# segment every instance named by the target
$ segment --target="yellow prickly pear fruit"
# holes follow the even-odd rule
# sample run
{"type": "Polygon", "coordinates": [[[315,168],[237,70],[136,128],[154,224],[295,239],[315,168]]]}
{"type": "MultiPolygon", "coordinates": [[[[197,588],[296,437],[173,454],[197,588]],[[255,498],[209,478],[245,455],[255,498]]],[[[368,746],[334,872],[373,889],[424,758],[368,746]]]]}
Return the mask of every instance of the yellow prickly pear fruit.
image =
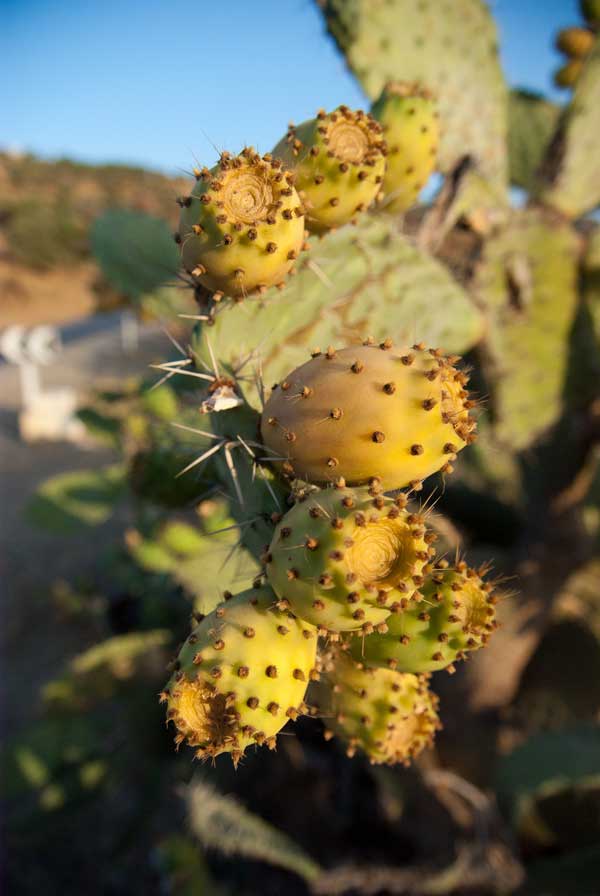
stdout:
{"type": "Polygon", "coordinates": [[[496,626],[492,585],[483,581],[484,570],[474,570],[461,561],[453,568],[447,568],[445,561],[431,575],[420,590],[421,602],[412,605],[403,612],[390,616],[387,621],[388,631],[384,634],[374,634],[364,640],[354,639],[350,645],[350,652],[354,659],[368,667],[379,667],[414,673],[425,673],[446,669],[453,671],[453,662],[466,658],[467,654],[484,646],[496,626]]]}
{"type": "Polygon", "coordinates": [[[306,711],[303,699],[316,662],[317,633],[315,629],[276,607],[277,598],[268,587],[259,587],[242,592],[219,606],[197,626],[181,648],[172,676],[161,696],[161,701],[167,703],[167,718],[177,728],[176,745],[185,741],[196,749],[196,758],[213,758],[222,753],[230,753],[235,765],[249,745],[266,743],[270,748],[275,748],[275,736],[289,720],[306,711]]]}
{"type": "Polygon", "coordinates": [[[554,74],[554,82],[557,87],[566,88],[572,88],[580,76],[583,66],[583,61],[580,59],[571,59],[570,61],[558,69],[554,74]]]}
{"type": "Polygon", "coordinates": [[[341,106],[330,114],[320,111],[316,118],[297,126],[290,125],[287,135],[273,149],[273,155],[296,173],[296,185],[302,199],[306,215],[306,226],[311,232],[320,233],[347,223],[371,204],[379,192],[385,169],[385,148],[380,125],[366,113],[341,106]]]}
{"type": "Polygon", "coordinates": [[[556,45],[557,49],[572,58],[583,58],[589,53],[594,43],[595,38],[593,33],[588,29],[580,27],[572,27],[561,30],[558,34],[556,40],[556,45]]]}
{"type": "Polygon", "coordinates": [[[421,516],[407,512],[405,494],[394,500],[381,494],[381,487],[374,482],[370,488],[352,489],[341,487],[312,492],[289,511],[278,524],[265,559],[269,583],[280,599],[281,606],[290,608],[296,616],[318,626],[322,634],[358,630],[364,633],[386,630],[385,620],[392,611],[407,608],[429,569],[429,559],[435,554],[421,516]]]}
{"type": "Polygon", "coordinates": [[[358,749],[366,753],[372,764],[407,764],[426,748],[431,746],[437,729],[441,727],[437,713],[438,698],[428,688],[427,677],[397,672],[386,669],[366,670],[361,668],[342,652],[337,651],[325,661],[326,675],[317,693],[317,700],[328,725],[326,737],[337,735],[348,744],[347,754],[352,757],[358,749]]]}
{"type": "Polygon", "coordinates": [[[436,166],[439,140],[439,121],[436,101],[430,92],[416,84],[400,82],[389,82],[371,109],[371,114],[381,123],[388,150],[386,170],[383,183],[383,195],[382,206],[392,212],[401,213],[413,206],[436,166]]]}
{"type": "Polygon", "coordinates": [[[454,367],[455,357],[446,358],[436,349],[426,350],[422,343],[409,348],[394,349],[389,339],[377,346],[371,344],[313,354],[312,359],[294,371],[274,389],[262,413],[261,430],[264,443],[278,458],[284,458],[282,472],[316,483],[328,483],[341,476],[350,484],[362,484],[377,476],[387,490],[413,485],[440,469],[449,472],[458,452],[474,439],[475,424],[469,413],[475,402],[470,400],[466,388],[468,377],[454,367]]]}
{"type": "Polygon", "coordinates": [[[223,152],[219,163],[211,170],[196,171],[197,182],[190,195],[179,200],[182,210],[176,239],[181,245],[183,265],[199,284],[216,293],[217,299],[224,294],[238,299],[257,291],[261,292],[270,286],[281,284],[292,268],[302,247],[304,236],[304,219],[299,197],[293,184],[294,175],[283,167],[281,161],[268,155],[261,157],[251,148],[247,148],[235,158],[223,152]]]}

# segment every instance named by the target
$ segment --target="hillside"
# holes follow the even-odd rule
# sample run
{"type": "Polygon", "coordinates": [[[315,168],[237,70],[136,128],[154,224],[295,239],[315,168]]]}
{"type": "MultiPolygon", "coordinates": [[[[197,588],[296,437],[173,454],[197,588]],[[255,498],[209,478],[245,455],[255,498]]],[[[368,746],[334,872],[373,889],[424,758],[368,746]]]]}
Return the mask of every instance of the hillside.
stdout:
{"type": "Polygon", "coordinates": [[[174,228],[177,218],[176,196],[189,187],[185,177],[173,179],[144,169],[118,165],[92,166],[65,160],[50,162],[28,155],[14,155],[0,152],[0,328],[13,323],[60,323],[83,317],[100,309],[112,307],[118,300],[103,279],[90,254],[88,235],[93,220],[104,210],[117,207],[133,209],[164,218],[174,228]]]}

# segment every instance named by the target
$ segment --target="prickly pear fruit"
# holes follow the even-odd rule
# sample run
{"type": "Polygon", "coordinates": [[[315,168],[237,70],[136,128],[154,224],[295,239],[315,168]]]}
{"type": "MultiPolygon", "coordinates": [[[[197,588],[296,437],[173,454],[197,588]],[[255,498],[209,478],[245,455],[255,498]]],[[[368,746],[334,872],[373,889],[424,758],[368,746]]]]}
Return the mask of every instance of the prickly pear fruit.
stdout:
{"type": "Polygon", "coordinates": [[[439,121],[436,101],[431,93],[418,85],[404,82],[389,82],[371,109],[371,114],[381,123],[388,150],[386,169],[384,177],[382,206],[392,212],[402,213],[414,204],[436,166],[439,140],[439,121]]]}
{"type": "Polygon", "coordinates": [[[582,15],[588,24],[592,26],[596,26],[600,25],[600,0],[580,0],[580,7],[582,15]]]}
{"type": "Polygon", "coordinates": [[[437,349],[427,351],[422,344],[409,348],[394,349],[389,339],[377,346],[370,344],[313,354],[312,359],[292,372],[271,394],[262,414],[261,429],[265,445],[279,458],[285,458],[282,467],[283,472],[317,483],[326,483],[341,475],[349,484],[366,483],[373,477],[379,478],[387,491],[415,483],[441,469],[449,472],[458,452],[474,438],[475,423],[468,414],[473,405],[465,388],[468,377],[454,367],[456,357],[444,358],[437,349]]]}
{"type": "Polygon", "coordinates": [[[236,765],[248,745],[265,743],[271,748],[275,748],[275,737],[289,719],[293,719],[306,710],[303,700],[316,660],[317,635],[315,629],[276,607],[276,597],[268,587],[258,587],[243,592],[228,600],[203,619],[181,648],[173,674],[161,696],[161,702],[167,702],[167,719],[174,722],[177,732],[175,740],[178,745],[185,741],[196,749],[196,758],[211,758],[227,751],[236,765]]]}
{"type": "Polygon", "coordinates": [[[304,220],[299,197],[293,185],[293,175],[283,167],[281,161],[268,155],[261,157],[249,147],[236,157],[223,153],[218,164],[211,170],[196,171],[197,182],[190,195],[179,200],[182,207],[177,241],[181,244],[183,265],[199,284],[216,293],[217,298],[225,295],[240,298],[284,281],[301,249],[304,237],[304,220]]]}
{"type": "Polygon", "coordinates": [[[554,72],[554,78],[555,86],[563,88],[572,88],[580,76],[583,66],[583,61],[580,59],[572,59],[554,72]]]}
{"type": "Polygon", "coordinates": [[[345,487],[331,488],[313,492],[289,510],[277,526],[265,560],[269,583],[280,599],[280,605],[289,608],[300,618],[318,626],[321,633],[335,633],[360,629],[367,634],[374,630],[385,631],[385,620],[393,610],[407,607],[429,568],[428,563],[435,550],[428,545],[429,534],[425,530],[422,517],[406,510],[406,496],[402,495],[394,500],[380,493],[380,488],[375,481],[371,487],[353,490],[345,487]]]}
{"type": "Polygon", "coordinates": [[[330,114],[320,111],[316,118],[297,126],[290,125],[287,134],[273,150],[273,156],[281,159],[285,165],[296,173],[296,185],[304,205],[307,229],[319,233],[347,223],[372,203],[380,189],[385,169],[385,148],[380,125],[363,111],[352,111],[345,106],[341,106],[330,114]]]}
{"type": "Polygon", "coordinates": [[[494,599],[491,584],[483,582],[484,570],[475,570],[460,561],[455,568],[437,568],[420,590],[422,601],[387,619],[388,631],[384,634],[374,634],[365,639],[353,639],[350,645],[350,652],[354,659],[370,667],[385,667],[403,672],[426,673],[448,668],[453,671],[453,661],[464,659],[468,653],[484,646],[495,627],[494,599]]]}
{"type": "Polygon", "coordinates": [[[326,675],[317,693],[317,703],[327,721],[326,737],[336,735],[348,743],[347,754],[352,757],[358,749],[363,750],[374,764],[390,764],[401,763],[406,765],[424,749],[432,744],[436,730],[440,727],[437,711],[438,699],[428,688],[427,677],[398,672],[387,669],[366,670],[361,668],[346,655],[337,651],[329,660],[325,660],[326,675]]]}
{"type": "Polygon", "coordinates": [[[561,30],[558,34],[556,40],[556,48],[571,58],[583,58],[589,53],[594,43],[594,34],[588,29],[580,27],[571,27],[561,30]]]}

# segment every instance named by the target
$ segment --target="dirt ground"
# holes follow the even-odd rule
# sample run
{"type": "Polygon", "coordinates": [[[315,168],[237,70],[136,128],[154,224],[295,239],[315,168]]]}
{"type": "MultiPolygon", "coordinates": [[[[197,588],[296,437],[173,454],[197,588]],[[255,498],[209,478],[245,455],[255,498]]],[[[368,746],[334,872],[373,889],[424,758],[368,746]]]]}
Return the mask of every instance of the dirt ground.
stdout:
{"type": "MultiPolygon", "coordinates": [[[[69,643],[70,626],[62,626],[48,595],[51,586],[62,579],[72,581],[93,567],[95,558],[114,537],[115,521],[69,537],[59,537],[32,527],[24,517],[24,510],[36,487],[48,477],[64,471],[97,467],[111,461],[111,453],[103,448],[85,448],[64,442],[22,443],[18,431],[19,387],[16,367],[0,363],[0,476],[1,610],[4,621],[2,650],[7,672],[2,678],[2,730],[7,736],[36,711],[38,686],[61,668],[67,658],[83,646],[69,643]]],[[[57,364],[42,371],[43,388],[73,386],[83,398],[90,388],[113,383],[117,377],[143,375],[150,363],[163,357],[168,351],[168,339],[156,326],[141,329],[138,350],[125,353],[120,342],[118,325],[106,329],[106,321],[98,318],[100,331],[65,345],[57,364]]]]}

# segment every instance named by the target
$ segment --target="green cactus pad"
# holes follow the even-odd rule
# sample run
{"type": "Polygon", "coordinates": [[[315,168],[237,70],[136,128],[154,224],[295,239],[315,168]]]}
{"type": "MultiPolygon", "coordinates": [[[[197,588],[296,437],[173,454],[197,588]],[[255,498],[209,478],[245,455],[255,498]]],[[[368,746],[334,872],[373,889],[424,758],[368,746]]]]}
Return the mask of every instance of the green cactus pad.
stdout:
{"type": "Polygon", "coordinates": [[[304,235],[304,219],[299,197],[293,185],[293,175],[284,169],[281,162],[268,155],[261,157],[248,147],[235,158],[224,152],[217,167],[196,172],[197,182],[190,195],[179,200],[182,209],[176,241],[181,245],[183,265],[197,283],[220,296],[225,295],[240,299],[256,291],[265,291],[269,286],[282,283],[292,268],[302,246],[304,235]]]}
{"type": "Polygon", "coordinates": [[[415,204],[421,191],[426,184],[436,165],[439,139],[439,115],[436,101],[430,92],[416,85],[403,82],[389,82],[370,111],[373,117],[381,123],[387,146],[387,158],[383,183],[381,207],[389,212],[404,212],[415,204]]]}
{"type": "MultiPolygon", "coordinates": [[[[381,341],[392,332],[395,340],[411,343],[418,339],[452,352],[463,352],[477,343],[483,331],[483,316],[444,266],[396,232],[393,222],[363,215],[356,227],[345,227],[313,243],[310,251],[299,264],[297,276],[288,281],[283,291],[266,293],[265,301],[252,301],[243,305],[220,305],[213,326],[203,326],[193,348],[210,365],[210,347],[218,359],[231,369],[253,354],[255,369],[260,367],[266,386],[276,382],[305,360],[312,349],[342,342],[359,344],[367,335],[381,341]]],[[[245,386],[246,396],[255,406],[260,407],[259,396],[249,383],[245,386]]]]}
{"type": "Polygon", "coordinates": [[[287,134],[273,150],[273,156],[282,160],[286,167],[296,173],[296,184],[306,212],[306,225],[311,232],[320,233],[347,223],[371,204],[380,190],[385,170],[385,145],[381,135],[381,128],[376,121],[362,111],[352,111],[345,106],[341,106],[332,113],[319,112],[316,118],[298,126],[290,125],[287,134]]]}
{"type": "Polygon", "coordinates": [[[182,646],[173,674],[161,696],[161,701],[167,703],[167,719],[177,727],[176,744],[185,742],[196,749],[196,758],[213,758],[222,753],[230,753],[236,765],[248,745],[265,743],[274,749],[276,735],[290,718],[294,719],[305,710],[304,697],[315,664],[317,639],[316,630],[276,607],[276,597],[267,587],[250,589],[229,599],[204,618],[182,646]]]}
{"type": "Polygon", "coordinates": [[[433,550],[428,544],[428,536],[421,517],[407,512],[405,494],[394,500],[383,495],[375,482],[372,487],[353,490],[342,487],[314,491],[292,508],[279,523],[265,559],[268,581],[280,600],[281,606],[287,606],[300,618],[318,626],[323,633],[360,630],[368,634],[376,626],[385,631],[384,621],[395,608],[405,607],[421,585],[433,550]]]}
{"type": "Polygon", "coordinates": [[[484,176],[497,186],[504,187],[507,178],[506,139],[506,89],[498,58],[496,30],[486,4],[478,0],[422,0],[417,4],[412,0],[352,0],[325,0],[321,5],[330,31],[368,95],[375,99],[388,81],[415,81],[434,91],[439,101],[441,136],[439,159],[442,171],[450,171],[461,157],[468,154],[475,158],[484,176]]]}
{"type": "Polygon", "coordinates": [[[325,661],[326,676],[317,693],[317,700],[327,723],[326,737],[337,735],[347,743],[347,754],[352,757],[358,749],[363,751],[373,764],[408,764],[424,749],[432,745],[436,729],[441,728],[436,710],[438,699],[428,688],[426,678],[385,669],[369,670],[360,669],[346,654],[336,652],[325,661]]]}
{"type": "Polygon", "coordinates": [[[419,604],[389,617],[387,621],[388,631],[383,634],[375,633],[364,639],[353,639],[350,645],[351,656],[368,668],[377,667],[396,669],[401,672],[426,673],[448,668],[457,660],[464,659],[467,653],[484,646],[495,625],[494,599],[491,594],[492,588],[484,583],[479,572],[459,562],[455,569],[436,569],[420,590],[423,599],[419,604]]]}
{"type": "Polygon", "coordinates": [[[426,350],[423,344],[395,348],[389,338],[378,345],[371,344],[320,353],[292,372],[272,392],[261,417],[261,432],[265,444],[274,457],[283,458],[282,469],[289,474],[320,484],[332,483],[339,475],[352,485],[363,484],[376,476],[386,489],[397,489],[420,481],[440,469],[449,472],[458,452],[474,438],[475,423],[470,416],[471,402],[466,391],[467,375],[453,367],[454,358],[447,359],[436,349],[426,350]]]}
{"type": "Polygon", "coordinates": [[[574,230],[539,211],[527,210],[515,213],[510,224],[486,242],[481,263],[475,278],[475,288],[481,302],[488,310],[490,323],[484,359],[492,387],[490,399],[497,439],[518,449],[524,449],[557,420],[561,412],[568,358],[570,332],[576,310],[579,242],[574,230]]]}
{"type": "Polygon", "coordinates": [[[508,135],[510,175],[511,183],[524,189],[531,190],[535,183],[536,174],[551,140],[560,116],[560,107],[538,94],[524,90],[512,90],[509,99],[509,130],[508,135]]]}
{"type": "Polygon", "coordinates": [[[565,111],[542,167],[538,195],[543,202],[556,208],[570,217],[578,217],[596,207],[600,201],[600,154],[598,150],[598,134],[600,130],[600,40],[597,39],[593,49],[583,64],[571,102],[565,111]]]}
{"type": "Polygon", "coordinates": [[[168,225],[164,220],[126,209],[114,209],[106,212],[95,220],[90,236],[92,251],[104,276],[111,286],[131,299],[138,300],[144,294],[153,292],[161,285],[174,279],[179,266],[178,252],[173,243],[168,225]]]}

